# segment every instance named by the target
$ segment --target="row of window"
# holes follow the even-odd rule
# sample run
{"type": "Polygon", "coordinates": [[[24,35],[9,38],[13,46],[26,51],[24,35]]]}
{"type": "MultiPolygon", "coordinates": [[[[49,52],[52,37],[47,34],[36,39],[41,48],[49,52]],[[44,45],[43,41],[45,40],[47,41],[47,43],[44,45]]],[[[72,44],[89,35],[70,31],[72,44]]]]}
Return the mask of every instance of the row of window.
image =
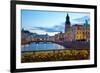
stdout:
{"type": "Polygon", "coordinates": [[[77,32],[77,34],[90,34],[90,32],[77,32]]]}
{"type": "Polygon", "coordinates": [[[86,39],[86,36],[76,36],[76,39],[86,39]]]}

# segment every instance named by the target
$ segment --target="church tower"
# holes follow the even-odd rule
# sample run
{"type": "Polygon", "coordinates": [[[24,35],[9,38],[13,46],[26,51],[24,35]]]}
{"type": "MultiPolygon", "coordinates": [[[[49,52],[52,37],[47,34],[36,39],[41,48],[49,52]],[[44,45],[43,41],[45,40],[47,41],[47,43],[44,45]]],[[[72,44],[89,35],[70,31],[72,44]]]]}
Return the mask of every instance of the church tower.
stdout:
{"type": "Polygon", "coordinates": [[[68,14],[67,14],[66,18],[65,27],[65,34],[69,29],[70,31],[70,26],[71,22],[70,24],[70,18],[68,14]]]}

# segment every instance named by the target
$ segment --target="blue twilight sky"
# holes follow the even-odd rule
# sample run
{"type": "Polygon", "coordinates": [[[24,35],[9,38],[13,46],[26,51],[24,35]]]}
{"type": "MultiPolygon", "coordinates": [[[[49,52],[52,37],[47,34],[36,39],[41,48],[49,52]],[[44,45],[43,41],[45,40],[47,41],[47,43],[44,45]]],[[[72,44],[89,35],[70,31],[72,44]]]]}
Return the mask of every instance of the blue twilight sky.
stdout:
{"type": "Polygon", "coordinates": [[[28,30],[31,32],[41,34],[46,34],[46,33],[52,36],[53,35],[57,33],[62,31],[63,33],[64,31],[64,24],[66,20],[66,17],[67,13],[69,14],[70,18],[71,25],[78,24],[84,24],[86,19],[87,21],[88,19],[88,23],[90,23],[90,14],[88,13],[82,13],[68,12],[59,12],[47,11],[43,11],[29,10],[21,10],[21,25],[23,29],[28,30]]]}

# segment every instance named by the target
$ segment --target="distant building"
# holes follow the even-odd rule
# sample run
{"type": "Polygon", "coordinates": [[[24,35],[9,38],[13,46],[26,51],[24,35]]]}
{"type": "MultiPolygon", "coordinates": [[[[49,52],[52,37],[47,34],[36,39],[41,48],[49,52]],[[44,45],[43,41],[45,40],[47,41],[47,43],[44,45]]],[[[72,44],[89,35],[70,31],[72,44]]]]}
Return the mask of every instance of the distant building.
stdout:
{"type": "Polygon", "coordinates": [[[26,30],[22,29],[21,32],[21,39],[24,40],[31,40],[32,38],[33,33],[30,32],[26,30]]]}
{"type": "Polygon", "coordinates": [[[55,41],[64,41],[64,33],[60,32],[61,33],[55,34],[55,35],[54,38],[55,36],[55,41]]]}
{"type": "Polygon", "coordinates": [[[85,20],[85,24],[84,25],[82,24],[76,24],[71,26],[70,19],[69,15],[67,14],[66,18],[65,27],[64,40],[65,41],[89,41],[90,39],[90,25],[89,25],[87,20],[85,20]]]}
{"type": "Polygon", "coordinates": [[[82,26],[84,25],[75,24],[77,25],[73,25],[72,28],[74,28],[73,33],[74,31],[74,35],[72,36],[74,36],[74,40],[81,41],[86,40],[86,36],[84,27],[82,26]]]}
{"type": "Polygon", "coordinates": [[[73,36],[73,40],[82,41],[89,41],[90,39],[90,27],[87,23],[86,21],[84,25],[78,24],[73,25],[72,27],[72,31],[73,33],[72,32],[73,36]]]}
{"type": "Polygon", "coordinates": [[[87,20],[85,20],[84,28],[85,30],[86,37],[86,41],[90,41],[90,26],[87,20]]]}
{"type": "Polygon", "coordinates": [[[48,34],[40,34],[32,33],[26,30],[22,29],[21,34],[21,39],[23,42],[26,41],[31,41],[44,40],[48,40],[49,36],[48,34]]]}
{"type": "Polygon", "coordinates": [[[39,35],[40,34],[37,35],[33,38],[40,40],[46,40],[50,37],[49,36],[48,34],[43,34],[39,35]]]}

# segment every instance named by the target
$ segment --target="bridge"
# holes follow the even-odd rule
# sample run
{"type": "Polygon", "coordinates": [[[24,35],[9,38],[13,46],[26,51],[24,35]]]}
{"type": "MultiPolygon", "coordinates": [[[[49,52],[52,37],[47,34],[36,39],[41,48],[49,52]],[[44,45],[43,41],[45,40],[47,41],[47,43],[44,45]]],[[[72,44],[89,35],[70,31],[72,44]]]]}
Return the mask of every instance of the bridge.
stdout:
{"type": "Polygon", "coordinates": [[[36,43],[43,42],[56,42],[52,40],[32,40],[32,42],[38,42],[36,43]]]}
{"type": "Polygon", "coordinates": [[[43,40],[37,39],[34,40],[34,39],[31,40],[21,40],[21,44],[23,45],[28,44],[35,42],[37,43],[42,42],[51,42],[55,43],[55,41],[51,40],[45,40],[41,39],[43,40]]]}

